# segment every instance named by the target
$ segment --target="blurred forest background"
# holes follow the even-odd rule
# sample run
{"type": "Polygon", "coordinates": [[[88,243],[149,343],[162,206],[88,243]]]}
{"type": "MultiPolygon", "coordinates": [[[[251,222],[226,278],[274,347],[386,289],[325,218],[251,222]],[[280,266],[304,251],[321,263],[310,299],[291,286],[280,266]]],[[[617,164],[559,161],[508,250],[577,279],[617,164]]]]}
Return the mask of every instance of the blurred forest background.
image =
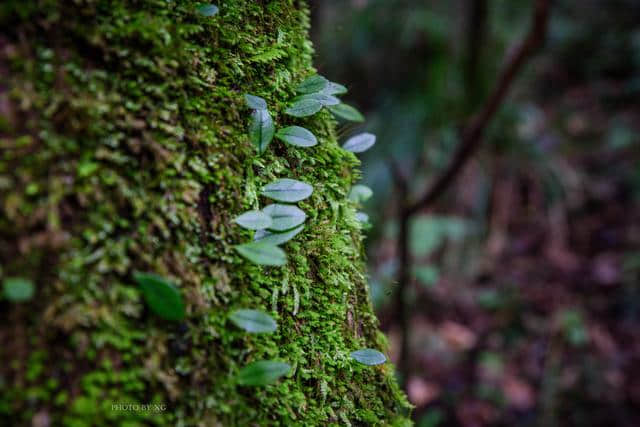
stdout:
{"type": "Polygon", "coordinates": [[[528,30],[533,4],[528,0],[454,0],[450,1],[312,0],[312,28],[319,72],[332,80],[348,83],[351,101],[369,118],[363,126],[340,128],[345,137],[358,129],[377,133],[379,143],[363,157],[363,183],[374,189],[374,196],[364,204],[372,225],[367,237],[371,293],[384,330],[388,335],[401,380],[415,408],[417,426],[640,426],[640,149],[640,2],[636,0],[554,0],[545,44],[528,62],[487,130],[481,147],[441,198],[427,210],[411,216],[409,227],[409,282],[405,289],[406,313],[398,313],[397,298],[400,264],[398,252],[398,192],[390,173],[390,158],[409,179],[409,193],[417,197],[447,164],[459,140],[460,131],[492,90],[506,55],[528,30]],[[401,356],[403,331],[407,338],[407,355],[401,356]]]}

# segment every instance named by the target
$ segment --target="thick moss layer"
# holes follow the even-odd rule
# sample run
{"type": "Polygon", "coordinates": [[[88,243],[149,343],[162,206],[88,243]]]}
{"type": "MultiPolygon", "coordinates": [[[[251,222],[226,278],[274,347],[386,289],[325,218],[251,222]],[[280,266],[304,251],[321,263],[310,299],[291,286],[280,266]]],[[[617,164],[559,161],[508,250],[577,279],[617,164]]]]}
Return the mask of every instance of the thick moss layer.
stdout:
{"type": "Polygon", "coordinates": [[[30,277],[37,285],[36,298],[24,304],[1,302],[1,379],[0,416],[14,426],[46,421],[73,426],[104,425],[405,425],[407,405],[393,378],[393,366],[361,367],[349,359],[350,351],[365,347],[386,348],[370,305],[362,260],[362,234],[345,193],[357,178],[358,159],[337,147],[334,122],[326,111],[306,120],[294,120],[282,113],[296,83],[312,72],[306,5],[294,0],[221,0],[219,13],[212,18],[198,15],[196,2],[163,0],[112,0],[38,1],[8,0],[0,4],[0,210],[0,275],[30,277]],[[240,212],[267,204],[258,194],[261,186],[281,176],[295,178],[313,184],[313,196],[300,204],[308,216],[305,230],[285,246],[290,261],[284,269],[256,266],[239,257],[232,247],[252,236],[231,221],[240,212]],[[314,131],[321,143],[303,150],[275,141],[260,158],[246,136],[249,113],[241,95],[251,92],[267,99],[277,125],[300,124],[314,131]],[[182,325],[165,322],[148,312],[132,279],[133,270],[151,271],[174,280],[187,302],[188,318],[182,325]],[[295,366],[291,375],[274,385],[252,388],[235,385],[234,376],[245,364],[258,359],[282,359],[295,366]],[[225,319],[231,310],[243,307],[269,309],[280,325],[276,334],[247,335],[225,319]],[[166,404],[166,410],[114,410],[112,404],[166,404]]]}

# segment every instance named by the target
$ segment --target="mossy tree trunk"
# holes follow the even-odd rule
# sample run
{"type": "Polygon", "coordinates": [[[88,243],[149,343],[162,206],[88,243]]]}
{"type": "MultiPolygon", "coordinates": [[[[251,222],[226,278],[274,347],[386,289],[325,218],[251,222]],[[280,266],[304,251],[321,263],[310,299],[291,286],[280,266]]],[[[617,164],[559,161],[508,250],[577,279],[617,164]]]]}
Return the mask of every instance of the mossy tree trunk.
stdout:
{"type": "Polygon", "coordinates": [[[293,120],[282,113],[296,83],[312,72],[308,12],[304,2],[289,0],[220,0],[218,14],[209,18],[198,14],[195,1],[159,0],[7,0],[0,5],[0,276],[30,278],[36,285],[35,298],[22,304],[1,300],[0,351],[0,417],[12,425],[306,425],[405,425],[407,405],[394,380],[392,365],[367,367],[353,363],[348,353],[362,347],[386,348],[370,304],[362,259],[362,235],[346,193],[358,177],[356,156],[338,148],[334,121],[325,110],[309,119],[293,120]],[[304,231],[285,245],[289,260],[285,267],[261,267],[242,259],[232,247],[252,237],[232,221],[239,213],[265,205],[258,189],[283,176],[312,183],[315,193],[301,204],[308,216],[304,231]],[[246,135],[249,112],[242,97],[247,92],[266,98],[278,126],[300,124],[315,132],[321,143],[305,150],[274,141],[260,157],[246,135]],[[172,324],[150,313],[131,277],[136,270],[153,272],[173,280],[187,304],[187,321],[172,324]],[[237,385],[234,378],[240,368],[257,359],[286,360],[294,367],[289,376],[272,385],[250,388],[237,385]],[[226,320],[230,310],[248,307],[269,311],[280,325],[274,334],[248,335],[226,320]],[[166,404],[166,410],[118,410],[113,404],[166,404]]]}

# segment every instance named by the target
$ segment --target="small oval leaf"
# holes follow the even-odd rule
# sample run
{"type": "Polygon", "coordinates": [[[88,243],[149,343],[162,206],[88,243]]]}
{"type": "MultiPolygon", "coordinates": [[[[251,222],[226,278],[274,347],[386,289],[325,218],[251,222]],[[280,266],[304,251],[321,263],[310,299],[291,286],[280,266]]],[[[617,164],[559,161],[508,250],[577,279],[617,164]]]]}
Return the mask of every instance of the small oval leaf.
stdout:
{"type": "Polygon", "coordinates": [[[184,319],[185,315],[185,307],[179,290],[171,283],[162,277],[149,273],[135,272],[134,278],[141,290],[144,298],[150,309],[157,315],[167,320],[178,321],[184,319]]]}
{"type": "Polygon", "coordinates": [[[255,386],[265,385],[273,383],[279,378],[289,373],[291,368],[289,364],[282,362],[265,360],[261,360],[250,364],[241,369],[237,377],[237,382],[242,385],[255,386]]]}
{"type": "Polygon", "coordinates": [[[267,214],[261,211],[253,210],[255,211],[248,211],[239,216],[235,220],[235,222],[244,228],[254,230],[269,228],[272,224],[272,218],[267,214]]]}
{"type": "Polygon", "coordinates": [[[313,187],[306,183],[292,179],[284,178],[275,181],[263,187],[262,191],[262,195],[278,201],[291,203],[300,201],[305,199],[311,195],[313,191],[313,187]]]}
{"type": "Polygon", "coordinates": [[[355,351],[350,354],[353,359],[360,363],[371,366],[376,365],[382,364],[386,362],[386,358],[384,354],[374,349],[367,348],[355,351]]]}
{"type": "Polygon", "coordinates": [[[356,212],[355,216],[357,220],[361,223],[365,224],[369,223],[369,217],[366,213],[362,212],[356,212]]]}
{"type": "Polygon", "coordinates": [[[242,256],[256,264],[271,266],[281,266],[285,265],[287,261],[285,252],[277,246],[262,242],[257,242],[252,242],[236,246],[235,248],[242,256]]]}
{"type": "Polygon", "coordinates": [[[263,212],[271,218],[272,224],[268,228],[273,231],[286,231],[296,227],[303,223],[306,218],[306,213],[297,207],[292,205],[276,204],[272,204],[263,208],[263,212]]]}
{"type": "Polygon", "coordinates": [[[4,295],[9,301],[16,302],[22,302],[32,299],[34,292],[34,285],[32,281],[24,278],[15,277],[13,278],[6,278],[3,282],[3,291],[4,295]]]}
{"type": "Polygon", "coordinates": [[[323,93],[314,93],[310,94],[304,95],[294,98],[293,102],[297,102],[303,100],[313,100],[317,101],[324,106],[330,106],[337,105],[341,102],[339,99],[332,95],[327,94],[323,93]]]}
{"type": "Polygon", "coordinates": [[[252,143],[258,150],[261,155],[264,152],[271,141],[275,133],[275,126],[268,110],[254,110],[252,114],[252,120],[249,129],[249,133],[252,143]]]}
{"type": "Polygon", "coordinates": [[[274,332],[277,328],[277,323],[271,316],[264,312],[250,309],[240,309],[233,312],[229,315],[229,319],[237,326],[246,331],[252,333],[267,333],[274,332]]]}
{"type": "Polygon", "coordinates": [[[372,147],[376,141],[376,135],[369,133],[361,133],[350,138],[343,144],[342,148],[348,151],[355,153],[360,153],[365,151],[372,147]]]}
{"type": "Polygon", "coordinates": [[[255,110],[265,110],[267,109],[267,105],[266,101],[262,98],[254,95],[249,94],[245,94],[244,96],[246,104],[251,108],[255,110]]]}
{"type": "Polygon", "coordinates": [[[353,201],[357,203],[361,203],[367,200],[372,197],[373,191],[368,187],[364,185],[358,184],[352,187],[349,193],[348,198],[353,201]]]}
{"type": "Polygon", "coordinates": [[[327,107],[334,115],[338,117],[348,121],[359,122],[364,122],[364,117],[358,110],[351,106],[343,103],[336,105],[327,107]]]}
{"type": "Polygon", "coordinates": [[[326,87],[322,90],[322,93],[330,95],[340,95],[346,93],[348,91],[346,87],[340,84],[333,82],[329,82],[326,87]]]}
{"type": "Polygon", "coordinates": [[[296,92],[306,94],[319,92],[323,90],[330,83],[325,77],[318,75],[314,75],[309,77],[299,84],[296,89],[296,92]]]}
{"type": "Polygon", "coordinates": [[[323,106],[324,105],[317,100],[312,98],[305,98],[293,102],[291,106],[285,110],[285,113],[295,117],[305,117],[310,116],[316,113],[322,109],[323,106]]]}
{"type": "Polygon", "coordinates": [[[317,140],[314,134],[302,127],[298,126],[291,126],[278,130],[275,136],[279,139],[289,144],[296,146],[303,147],[308,147],[317,145],[317,140]]]}
{"type": "Polygon", "coordinates": [[[219,10],[217,6],[213,4],[206,4],[208,5],[203,5],[199,6],[197,10],[200,14],[204,16],[209,17],[213,16],[217,14],[219,10]]]}
{"type": "Polygon", "coordinates": [[[301,225],[289,231],[281,232],[273,232],[266,230],[258,230],[254,235],[254,241],[258,241],[274,245],[279,245],[287,242],[290,240],[302,231],[305,225],[301,225]]]}

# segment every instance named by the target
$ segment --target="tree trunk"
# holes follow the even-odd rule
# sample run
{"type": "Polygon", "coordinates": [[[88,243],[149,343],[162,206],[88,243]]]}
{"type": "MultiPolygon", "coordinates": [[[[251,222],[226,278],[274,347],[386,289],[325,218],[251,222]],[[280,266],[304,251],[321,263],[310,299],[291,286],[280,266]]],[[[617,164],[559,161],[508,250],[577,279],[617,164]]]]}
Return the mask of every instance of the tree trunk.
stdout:
{"type": "Polygon", "coordinates": [[[34,298],[23,303],[0,300],[0,417],[12,425],[203,425],[406,425],[407,402],[395,383],[391,364],[370,367],[354,363],[349,352],[366,347],[387,348],[370,304],[364,270],[361,231],[345,193],[358,177],[358,159],[338,147],[334,121],[325,110],[307,119],[293,119],[282,114],[297,82],[312,73],[308,10],[303,1],[220,0],[218,14],[208,17],[196,12],[200,2],[160,0],[4,0],[0,6],[0,277],[25,277],[37,285],[34,298]],[[313,196],[299,204],[308,215],[304,231],[284,246],[289,260],[285,268],[254,265],[238,255],[233,246],[251,240],[252,233],[234,224],[235,216],[267,204],[259,194],[261,186],[284,176],[313,184],[313,196]],[[291,147],[275,140],[260,157],[246,134],[250,112],[242,100],[245,92],[265,97],[278,127],[297,123],[315,132],[320,144],[310,148],[291,147]],[[160,319],[147,308],[131,273],[148,270],[175,282],[186,304],[187,320],[177,323],[160,319]],[[293,365],[290,374],[271,385],[256,387],[239,386],[235,378],[242,366],[259,359],[280,359],[293,365]],[[279,323],[273,334],[247,334],[226,319],[231,310],[248,307],[269,312],[279,323]]]}

